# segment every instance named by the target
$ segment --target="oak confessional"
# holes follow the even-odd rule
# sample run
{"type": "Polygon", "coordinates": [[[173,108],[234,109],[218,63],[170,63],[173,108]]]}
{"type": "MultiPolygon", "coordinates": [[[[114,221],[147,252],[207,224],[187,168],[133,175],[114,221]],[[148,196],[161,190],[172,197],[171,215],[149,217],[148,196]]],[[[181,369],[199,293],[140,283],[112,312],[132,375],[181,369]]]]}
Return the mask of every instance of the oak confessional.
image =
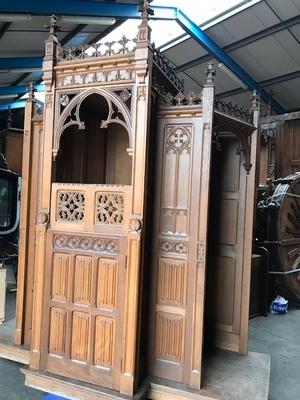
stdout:
{"type": "Polygon", "coordinates": [[[119,42],[65,49],[57,43],[55,17],[51,19],[49,38],[46,42],[43,66],[46,93],[43,113],[37,110],[32,92],[28,98],[25,114],[23,162],[23,179],[16,330],[16,343],[30,349],[29,368],[24,370],[27,384],[74,398],[107,398],[146,393],[153,399],[160,399],[162,387],[178,384],[194,390],[201,397],[202,358],[205,325],[215,334],[215,345],[243,353],[247,353],[248,314],[254,185],[256,146],[257,103],[254,108],[254,125],[251,115],[238,107],[214,101],[214,66],[208,66],[206,83],[201,94],[182,94],[182,84],[163,55],[150,44],[150,29],[148,25],[148,5],[145,1],[136,42],[122,38],[119,42]],[[157,378],[160,383],[160,395],[156,389],[157,378]]]}

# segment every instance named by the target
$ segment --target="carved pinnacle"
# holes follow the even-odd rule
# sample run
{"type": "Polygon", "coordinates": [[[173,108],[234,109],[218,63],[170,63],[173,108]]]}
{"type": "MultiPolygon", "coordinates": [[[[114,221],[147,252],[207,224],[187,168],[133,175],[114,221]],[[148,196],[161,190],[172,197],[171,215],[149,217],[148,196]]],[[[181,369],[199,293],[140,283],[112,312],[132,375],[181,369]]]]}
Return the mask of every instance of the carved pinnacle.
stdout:
{"type": "Polygon", "coordinates": [[[207,68],[205,72],[205,73],[207,77],[207,85],[212,85],[214,82],[214,76],[216,75],[216,71],[213,63],[209,63],[207,68]]]}
{"type": "Polygon", "coordinates": [[[154,10],[150,8],[150,3],[154,0],[144,0],[140,2],[138,10],[141,14],[142,19],[146,19],[149,20],[149,16],[152,15],[154,15],[154,10]]]}
{"type": "Polygon", "coordinates": [[[33,99],[34,101],[35,95],[35,87],[33,82],[30,82],[28,86],[28,94],[29,92],[28,100],[32,101],[33,99]]]}
{"type": "Polygon", "coordinates": [[[58,18],[54,15],[53,14],[50,18],[49,24],[45,26],[45,29],[49,30],[49,36],[57,36],[56,33],[60,31],[61,31],[61,27],[57,24],[57,20],[58,18]]]}
{"type": "Polygon", "coordinates": [[[251,107],[252,111],[254,110],[258,110],[260,103],[260,97],[257,90],[254,90],[251,97],[251,107]]]}

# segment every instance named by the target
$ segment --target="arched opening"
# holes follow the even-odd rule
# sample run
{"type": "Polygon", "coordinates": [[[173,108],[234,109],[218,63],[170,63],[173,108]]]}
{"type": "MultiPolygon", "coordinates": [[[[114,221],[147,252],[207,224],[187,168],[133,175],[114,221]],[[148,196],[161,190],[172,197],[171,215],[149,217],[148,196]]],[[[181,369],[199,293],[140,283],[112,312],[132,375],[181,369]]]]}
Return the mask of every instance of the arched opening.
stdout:
{"type": "Polygon", "coordinates": [[[105,127],[101,127],[102,121],[106,121],[109,113],[109,107],[105,98],[97,94],[93,94],[84,99],[81,105],[79,113],[80,119],[84,124],[84,129],[79,129],[78,125],[73,125],[66,128],[62,134],[60,140],[60,147],[54,167],[53,176],[53,181],[64,183],[110,184],[120,184],[131,185],[132,160],[126,151],[129,146],[128,134],[125,128],[121,125],[117,123],[112,123],[105,127]]]}

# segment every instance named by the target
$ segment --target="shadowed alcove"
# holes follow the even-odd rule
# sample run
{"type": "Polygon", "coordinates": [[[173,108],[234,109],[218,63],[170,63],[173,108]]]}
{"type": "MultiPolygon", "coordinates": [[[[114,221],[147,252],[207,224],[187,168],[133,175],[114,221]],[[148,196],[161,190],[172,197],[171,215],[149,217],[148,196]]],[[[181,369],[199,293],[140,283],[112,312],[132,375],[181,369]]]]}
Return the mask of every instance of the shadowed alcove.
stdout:
{"type": "MultiPolygon", "coordinates": [[[[54,167],[54,178],[55,182],[74,183],[101,184],[123,184],[127,185],[131,184],[131,178],[132,162],[131,158],[127,152],[127,148],[129,147],[128,134],[125,128],[118,123],[104,124],[109,114],[109,107],[105,98],[97,94],[92,94],[85,98],[82,103],[79,112],[80,120],[85,124],[81,127],[74,125],[68,126],[63,132],[60,139],[60,147],[54,167]]],[[[115,118],[123,119],[122,115],[118,112],[113,110],[116,115],[115,118]]]]}

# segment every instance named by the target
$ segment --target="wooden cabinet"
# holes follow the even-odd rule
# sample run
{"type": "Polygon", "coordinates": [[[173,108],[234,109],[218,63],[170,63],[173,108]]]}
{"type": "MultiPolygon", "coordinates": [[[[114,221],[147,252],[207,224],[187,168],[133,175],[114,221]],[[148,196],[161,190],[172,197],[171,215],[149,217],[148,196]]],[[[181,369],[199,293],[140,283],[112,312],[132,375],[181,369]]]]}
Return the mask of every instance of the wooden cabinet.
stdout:
{"type": "MultiPolygon", "coordinates": [[[[61,49],[53,31],[46,42],[44,78],[46,88],[45,107],[38,131],[33,122],[36,118],[31,97],[27,104],[27,126],[32,139],[25,143],[34,156],[25,160],[25,172],[38,165],[38,173],[25,178],[25,194],[22,199],[23,225],[21,236],[23,283],[25,287],[29,257],[28,249],[34,249],[32,316],[30,343],[30,368],[25,374],[29,383],[51,391],[51,374],[60,377],[58,387],[66,386],[65,377],[96,386],[97,398],[110,388],[116,396],[123,395],[131,396],[148,388],[141,384],[143,378],[169,380],[185,388],[200,390],[202,374],[202,356],[205,332],[205,308],[211,298],[216,299],[218,309],[211,309],[217,320],[217,345],[241,352],[247,352],[248,314],[254,185],[254,164],[256,149],[256,129],[247,113],[214,109],[213,66],[208,67],[206,84],[201,94],[182,94],[182,85],[162,55],[149,45],[149,28],[145,16],[140,26],[135,50],[129,50],[124,40],[122,51],[113,51],[113,44],[101,53],[97,44],[88,53],[83,49],[61,49]],[[34,234],[26,225],[27,210],[33,197],[35,214],[34,234]],[[215,285],[209,290],[209,277],[213,271],[215,285]],[[219,154],[212,150],[217,141],[220,148],[219,154]]],[[[18,303],[19,344],[24,333],[22,329],[27,319],[20,296],[18,303]]],[[[79,384],[81,392],[87,390],[84,384],[79,384]]]]}

